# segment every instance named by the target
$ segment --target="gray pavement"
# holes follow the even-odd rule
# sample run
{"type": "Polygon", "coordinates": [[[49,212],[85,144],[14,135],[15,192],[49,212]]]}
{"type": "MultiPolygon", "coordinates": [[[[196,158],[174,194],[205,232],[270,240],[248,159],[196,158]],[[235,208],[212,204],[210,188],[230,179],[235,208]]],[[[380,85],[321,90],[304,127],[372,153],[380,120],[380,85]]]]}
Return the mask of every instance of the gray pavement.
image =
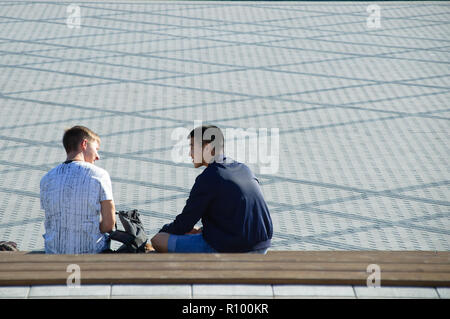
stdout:
{"type": "Polygon", "coordinates": [[[70,1],[0,1],[0,240],[16,241],[21,250],[43,250],[44,214],[39,205],[39,180],[47,171],[66,159],[61,140],[64,129],[78,124],[90,127],[102,136],[100,165],[111,173],[116,204],[119,209],[139,208],[149,235],[154,234],[181,211],[196,177],[200,172],[187,163],[175,163],[172,154],[177,141],[171,138],[178,128],[193,129],[195,121],[213,123],[223,128],[279,128],[279,163],[277,172],[264,172],[262,162],[248,163],[260,179],[274,222],[273,250],[450,250],[450,171],[449,167],[450,75],[450,5],[445,2],[380,2],[380,28],[369,28],[367,6],[374,2],[286,2],[70,1]],[[77,21],[68,7],[72,2],[80,7],[80,27],[76,28],[77,21]]]}
{"type": "Polygon", "coordinates": [[[5,298],[90,298],[106,299],[113,298],[123,298],[190,299],[231,299],[235,298],[268,299],[297,298],[301,299],[314,298],[363,299],[387,298],[429,299],[448,299],[450,288],[406,287],[379,287],[349,286],[301,285],[187,285],[82,285],[78,287],[68,287],[64,285],[54,286],[32,286],[0,287],[0,299],[5,298]]]}

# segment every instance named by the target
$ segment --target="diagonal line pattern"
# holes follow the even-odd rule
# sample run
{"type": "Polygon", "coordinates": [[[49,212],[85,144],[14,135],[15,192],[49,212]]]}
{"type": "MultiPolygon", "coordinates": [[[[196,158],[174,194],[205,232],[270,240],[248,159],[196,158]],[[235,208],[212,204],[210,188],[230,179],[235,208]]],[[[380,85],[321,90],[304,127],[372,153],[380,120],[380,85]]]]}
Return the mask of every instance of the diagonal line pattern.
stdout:
{"type": "MultiPolygon", "coordinates": [[[[282,225],[275,225],[274,249],[283,249],[303,243],[324,249],[364,249],[405,247],[404,241],[411,241],[418,249],[449,250],[450,225],[444,221],[449,212],[448,132],[449,108],[445,101],[450,90],[446,56],[449,46],[447,14],[450,7],[440,3],[398,4],[381,3],[384,21],[392,22],[392,26],[374,30],[362,30],[357,28],[367,17],[364,10],[366,4],[357,2],[346,5],[297,2],[281,3],[176,3],[140,3],[139,9],[130,2],[79,2],[81,8],[89,13],[82,28],[86,33],[35,33],[37,38],[0,34],[0,56],[12,63],[0,63],[5,75],[0,78],[0,96],[6,115],[0,121],[0,228],[8,238],[25,242],[23,233],[38,232],[44,215],[37,207],[39,177],[60,162],[61,146],[53,133],[72,123],[88,123],[102,129],[102,140],[106,141],[103,159],[121,198],[128,198],[117,207],[140,207],[146,221],[152,223],[169,222],[179,210],[178,203],[187,197],[194,176],[188,164],[175,163],[166,156],[173,149],[168,137],[158,140],[160,133],[167,134],[179,127],[191,127],[193,118],[216,122],[224,128],[240,128],[248,122],[256,128],[284,124],[280,131],[281,140],[320,141],[309,149],[287,150],[289,161],[281,160],[281,171],[276,174],[257,174],[264,188],[284,196],[268,200],[273,215],[282,225]],[[355,214],[345,209],[357,202],[379,209],[371,198],[403,203],[409,210],[393,205],[388,213],[371,216],[355,214]],[[367,60],[374,61],[373,69],[389,63],[396,78],[374,76],[364,66],[367,60]],[[324,224],[300,224],[295,217],[297,211],[328,221],[324,224]],[[302,203],[291,197],[301,186],[315,196],[302,203]],[[298,88],[290,82],[305,79],[317,84],[298,88]],[[115,96],[99,103],[96,93],[112,92],[115,96]],[[370,233],[374,242],[362,243],[357,236],[370,233]],[[377,154],[376,162],[364,163],[368,151],[377,154]],[[335,136],[330,132],[340,132],[350,139],[348,143],[335,136]],[[284,231],[284,223],[292,223],[298,231],[284,231]],[[342,66],[342,71],[327,72],[326,66],[342,66]],[[39,111],[55,110],[54,115],[43,118],[39,111]],[[154,76],[136,76],[137,72],[160,72],[154,76]],[[401,235],[385,240],[393,228],[401,235]],[[52,77],[66,79],[60,83],[45,82],[52,77]],[[427,34],[410,32],[411,25],[418,30],[428,30],[427,34]],[[21,220],[9,215],[10,211],[20,212],[21,220]],[[329,168],[328,156],[339,160],[329,168]],[[384,185],[404,185],[400,187],[378,187],[379,180],[384,185]],[[246,15],[244,20],[237,19],[229,13],[246,15]],[[80,65],[69,71],[61,65],[80,65]],[[343,72],[355,66],[360,73],[343,72]],[[149,92],[143,106],[135,107],[142,99],[149,92]],[[373,145],[360,146],[358,138],[373,145]],[[388,217],[398,213],[401,217],[391,221],[388,217]],[[262,75],[252,81],[244,76],[262,75]],[[383,94],[394,87],[397,94],[383,94]],[[339,203],[339,211],[327,207],[339,203]],[[311,231],[311,236],[301,231],[302,227],[311,231]],[[347,94],[355,94],[347,99],[338,98],[347,94]],[[238,54],[233,60],[225,54],[238,54]],[[236,81],[238,86],[224,85],[236,81]],[[355,114],[351,119],[342,114],[355,114]],[[255,60],[244,59],[247,54],[255,60]]],[[[8,16],[10,3],[0,3],[1,26],[14,25],[19,33],[26,26],[65,28],[65,17],[42,14],[37,18],[28,11],[31,3],[20,2],[20,10],[26,14],[8,16]]],[[[45,1],[39,5],[63,9],[68,3],[45,1]]],[[[26,241],[31,249],[42,249],[36,236],[26,241]]],[[[151,224],[150,229],[157,229],[159,224],[151,224]]]]}

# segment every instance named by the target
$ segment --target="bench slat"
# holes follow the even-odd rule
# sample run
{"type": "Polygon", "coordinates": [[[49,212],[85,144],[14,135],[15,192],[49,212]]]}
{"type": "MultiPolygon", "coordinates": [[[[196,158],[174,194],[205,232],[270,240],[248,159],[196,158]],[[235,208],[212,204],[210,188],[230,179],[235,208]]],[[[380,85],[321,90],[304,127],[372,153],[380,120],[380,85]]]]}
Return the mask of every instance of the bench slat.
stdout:
{"type": "MultiPolygon", "coordinates": [[[[366,285],[367,272],[313,271],[284,271],[250,270],[210,270],[206,271],[202,270],[196,271],[189,270],[143,271],[139,270],[124,272],[102,270],[104,271],[82,271],[81,284],[188,284],[209,283],[248,284],[322,284],[326,285],[339,284],[366,285]]],[[[416,273],[394,272],[383,272],[381,278],[381,284],[392,286],[448,286],[450,282],[450,273],[416,273]]],[[[30,285],[53,284],[65,285],[69,274],[64,271],[34,272],[13,272],[14,276],[4,273],[0,273],[0,285],[30,285]]]]}
{"type": "MultiPolygon", "coordinates": [[[[138,270],[146,270],[150,271],[165,270],[236,270],[276,270],[281,271],[288,270],[311,271],[365,271],[369,264],[365,263],[310,263],[288,262],[251,262],[247,261],[243,262],[225,261],[220,262],[208,261],[194,262],[196,261],[179,261],[175,262],[165,261],[156,262],[155,261],[129,262],[105,262],[89,263],[83,262],[77,264],[82,271],[101,270],[131,271],[138,270]]],[[[417,272],[440,273],[450,273],[450,264],[385,264],[379,263],[382,272],[417,272]]],[[[32,269],[35,271],[55,271],[67,269],[68,263],[4,263],[0,264],[0,272],[7,272],[26,271],[32,269]]]]}
{"type": "Polygon", "coordinates": [[[81,284],[191,284],[195,283],[274,284],[320,284],[365,285],[369,275],[366,271],[368,264],[378,264],[381,269],[381,285],[406,286],[450,286],[450,252],[414,252],[406,251],[398,252],[360,251],[322,251],[318,252],[302,251],[276,252],[271,250],[267,255],[245,254],[110,254],[88,255],[52,255],[17,252],[0,252],[0,285],[31,285],[58,284],[65,285],[70,273],[65,272],[69,264],[78,264],[81,269],[81,284]]]}
{"type": "Polygon", "coordinates": [[[450,252],[393,251],[386,252],[374,251],[320,251],[316,252],[306,251],[294,251],[284,252],[270,251],[267,255],[251,254],[108,254],[86,255],[57,255],[35,254],[20,254],[12,252],[0,252],[0,263],[21,262],[47,263],[52,262],[78,263],[83,262],[118,262],[122,261],[126,262],[155,261],[236,261],[264,262],[271,261],[296,262],[306,263],[313,262],[338,262],[387,263],[406,264],[413,263],[436,264],[450,264],[450,252]]]}

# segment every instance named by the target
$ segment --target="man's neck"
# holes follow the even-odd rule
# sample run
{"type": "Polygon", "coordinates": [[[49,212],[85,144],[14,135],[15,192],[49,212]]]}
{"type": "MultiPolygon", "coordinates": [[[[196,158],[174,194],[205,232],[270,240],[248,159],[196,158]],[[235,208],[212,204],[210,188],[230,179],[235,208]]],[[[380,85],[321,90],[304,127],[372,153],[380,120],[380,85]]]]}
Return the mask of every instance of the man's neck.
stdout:
{"type": "Polygon", "coordinates": [[[203,164],[203,165],[207,167],[212,164],[215,163],[223,163],[224,159],[225,158],[224,153],[219,153],[221,154],[214,155],[213,160],[212,162],[208,163],[204,161],[203,164]]]}
{"type": "Polygon", "coordinates": [[[214,156],[214,161],[218,163],[223,163],[223,162],[225,158],[225,157],[224,153],[220,153],[214,156]]]}
{"type": "Polygon", "coordinates": [[[68,154],[66,160],[67,161],[79,161],[83,162],[84,161],[84,157],[82,153],[78,153],[76,154],[68,154]]]}

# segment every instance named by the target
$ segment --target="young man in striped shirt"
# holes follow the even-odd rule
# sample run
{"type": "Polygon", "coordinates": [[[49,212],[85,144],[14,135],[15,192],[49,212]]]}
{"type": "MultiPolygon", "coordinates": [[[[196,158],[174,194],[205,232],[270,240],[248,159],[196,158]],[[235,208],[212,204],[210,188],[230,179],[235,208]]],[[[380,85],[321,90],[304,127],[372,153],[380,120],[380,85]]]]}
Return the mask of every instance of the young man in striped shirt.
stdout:
{"type": "Polygon", "coordinates": [[[74,126],[66,131],[63,137],[63,144],[67,154],[66,161],[52,169],[40,181],[40,193],[41,207],[45,212],[45,252],[52,254],[80,254],[99,253],[109,248],[108,232],[112,231],[115,221],[115,208],[110,177],[107,171],[93,164],[99,159],[98,151],[100,147],[100,139],[98,135],[88,128],[81,126],[74,126]]]}

